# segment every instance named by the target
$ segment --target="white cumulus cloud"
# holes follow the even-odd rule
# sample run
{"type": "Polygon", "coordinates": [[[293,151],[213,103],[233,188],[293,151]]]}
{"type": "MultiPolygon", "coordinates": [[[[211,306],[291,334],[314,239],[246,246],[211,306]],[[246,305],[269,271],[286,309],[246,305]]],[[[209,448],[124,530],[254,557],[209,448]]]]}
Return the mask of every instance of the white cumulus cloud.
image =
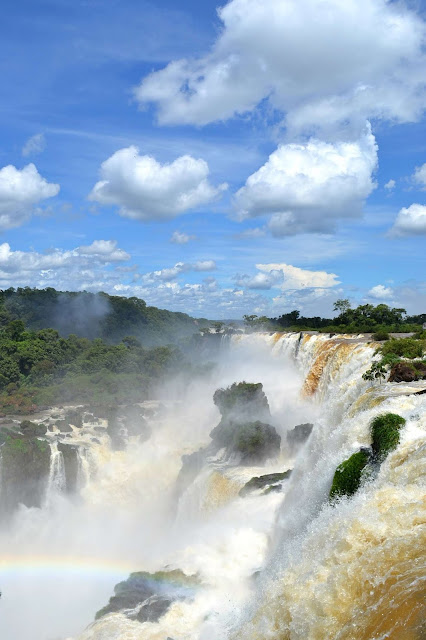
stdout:
{"type": "Polygon", "coordinates": [[[58,184],[49,183],[39,174],[35,165],[31,163],[26,166],[21,170],[12,165],[5,166],[0,171],[0,231],[20,226],[30,218],[35,206],[44,200],[56,196],[59,192],[60,188],[58,184]]]}
{"type": "Polygon", "coordinates": [[[80,246],[76,251],[80,254],[78,255],[93,256],[102,261],[115,262],[126,261],[130,259],[130,255],[121,249],[117,247],[117,242],[112,240],[95,240],[91,245],[85,246],[80,246]]]}
{"type": "Polygon", "coordinates": [[[405,122],[419,119],[424,108],[426,80],[422,47],[425,29],[421,16],[401,3],[379,0],[232,0],[217,11],[223,26],[216,41],[208,54],[201,58],[174,60],[164,68],[145,77],[134,93],[140,104],[152,103],[157,107],[159,122],[163,124],[188,123],[201,125],[251,111],[266,97],[275,108],[287,113],[287,126],[298,129],[320,124],[341,123],[349,119],[384,118],[405,122]]]}
{"type": "Polygon", "coordinates": [[[265,289],[277,288],[283,291],[293,291],[305,289],[319,289],[324,290],[335,286],[339,284],[338,275],[324,271],[316,271],[304,269],[283,263],[271,263],[269,264],[256,264],[256,267],[260,273],[251,276],[245,275],[236,277],[237,285],[252,289],[267,290],[265,289]]]}
{"type": "Polygon", "coordinates": [[[104,205],[118,205],[120,215],[137,220],[145,221],[154,220],[159,221],[169,219],[193,209],[207,204],[218,198],[227,187],[226,183],[215,187],[208,181],[209,171],[208,165],[204,160],[185,155],[168,164],[161,164],[149,155],[140,155],[137,147],[132,146],[117,151],[101,165],[101,180],[97,182],[89,196],[91,200],[96,201],[104,205]]]}
{"type": "Polygon", "coordinates": [[[296,233],[329,231],[333,229],[337,219],[358,216],[362,213],[363,202],[375,187],[372,174],[377,165],[377,149],[374,137],[369,130],[358,142],[339,142],[333,144],[314,139],[304,144],[282,144],[271,154],[267,162],[257,171],[248,178],[245,185],[236,193],[235,200],[236,209],[241,218],[251,217],[273,213],[268,226],[274,236],[292,235],[296,233]]]}
{"type": "Polygon", "coordinates": [[[368,296],[375,299],[380,300],[388,300],[392,298],[394,293],[392,288],[380,284],[371,288],[368,292],[368,296]]]}
{"type": "Polygon", "coordinates": [[[112,272],[107,273],[104,268],[114,264],[124,262],[130,259],[130,255],[117,247],[117,243],[113,241],[98,240],[89,245],[67,250],[56,248],[44,253],[39,253],[35,251],[14,251],[8,243],[0,243],[0,286],[35,286],[40,287],[49,286],[62,287],[74,289],[84,283],[87,288],[94,288],[90,285],[95,285],[95,278],[102,280],[103,275],[114,278],[112,272]]]}
{"type": "Polygon", "coordinates": [[[426,206],[424,205],[415,203],[407,208],[402,208],[398,214],[394,224],[389,233],[389,235],[393,236],[426,235],[426,206]]]}

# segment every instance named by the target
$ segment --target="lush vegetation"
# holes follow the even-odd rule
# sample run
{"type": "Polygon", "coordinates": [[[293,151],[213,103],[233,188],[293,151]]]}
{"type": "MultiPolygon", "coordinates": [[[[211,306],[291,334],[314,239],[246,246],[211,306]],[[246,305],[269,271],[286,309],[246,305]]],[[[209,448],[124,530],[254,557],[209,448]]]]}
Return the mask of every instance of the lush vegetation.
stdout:
{"type": "Polygon", "coordinates": [[[169,373],[185,366],[184,358],[177,348],[169,346],[146,348],[134,337],[128,337],[118,344],[108,344],[98,337],[92,340],[71,335],[64,339],[55,329],[27,330],[22,320],[13,320],[0,328],[0,410],[3,414],[33,412],[38,406],[71,402],[101,404],[124,403],[142,399],[155,382],[169,373]]]}
{"type": "Polygon", "coordinates": [[[378,415],[371,423],[372,447],[373,453],[376,459],[380,461],[384,460],[390,452],[396,448],[400,440],[400,430],[406,423],[405,419],[397,414],[389,413],[378,415]]]}
{"type": "Polygon", "coordinates": [[[338,466],[335,472],[330,492],[330,498],[333,499],[343,496],[351,496],[357,491],[361,483],[362,474],[369,461],[370,457],[368,451],[360,450],[352,455],[338,466]]]}
{"type": "Polygon", "coordinates": [[[345,299],[335,301],[334,310],[338,315],[334,318],[310,317],[301,316],[299,311],[295,310],[275,318],[268,319],[255,316],[246,316],[250,321],[245,324],[256,329],[268,327],[274,330],[315,330],[334,333],[376,333],[376,340],[386,340],[388,332],[420,332],[422,323],[426,321],[426,314],[414,316],[407,316],[405,309],[399,308],[392,308],[385,304],[380,304],[376,306],[370,304],[360,305],[355,308],[351,308],[350,302],[345,299]]]}
{"type": "Polygon", "coordinates": [[[370,433],[372,442],[371,449],[362,448],[338,466],[334,475],[329,497],[333,501],[343,496],[351,497],[358,490],[363,480],[368,477],[377,470],[386,458],[397,446],[400,440],[400,431],[407,422],[401,415],[390,413],[377,415],[370,424],[370,433]]]}
{"type": "Polygon", "coordinates": [[[173,312],[146,305],[144,300],[134,297],[127,298],[118,296],[111,296],[105,293],[71,292],[61,292],[51,288],[41,290],[25,287],[0,291],[0,326],[4,326],[15,320],[22,320],[30,330],[38,330],[48,328],[56,329],[63,337],[70,334],[91,339],[98,337],[109,343],[117,343],[127,336],[136,336],[143,345],[150,346],[174,343],[186,336],[190,336],[209,323],[204,319],[196,320],[186,314],[173,312]]]}
{"type": "Polygon", "coordinates": [[[363,374],[363,379],[372,381],[385,379],[390,369],[389,381],[401,382],[402,381],[412,381],[418,379],[426,378],[426,360],[424,360],[424,356],[426,349],[426,338],[423,337],[419,338],[414,337],[410,338],[391,339],[387,341],[376,350],[375,354],[380,356],[378,360],[374,361],[370,369],[363,374]]]}

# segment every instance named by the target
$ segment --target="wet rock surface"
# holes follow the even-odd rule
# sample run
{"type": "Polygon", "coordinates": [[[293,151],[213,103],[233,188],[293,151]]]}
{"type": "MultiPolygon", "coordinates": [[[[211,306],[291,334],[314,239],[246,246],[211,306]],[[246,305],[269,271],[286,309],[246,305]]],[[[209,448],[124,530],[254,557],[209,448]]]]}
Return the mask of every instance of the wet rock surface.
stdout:
{"type": "Polygon", "coordinates": [[[304,443],[309,437],[312,431],[314,425],[311,423],[306,423],[297,425],[291,430],[287,434],[286,441],[287,439],[287,444],[291,452],[295,450],[298,446],[304,443]]]}
{"type": "Polygon", "coordinates": [[[258,477],[254,477],[241,488],[239,494],[242,498],[256,490],[265,489],[269,491],[281,491],[281,482],[289,478],[291,474],[291,469],[280,473],[266,474],[258,477]]]}
{"type": "Polygon", "coordinates": [[[192,596],[195,588],[199,583],[195,576],[188,576],[178,569],[169,571],[160,571],[152,574],[147,572],[136,572],[131,574],[127,580],[119,583],[114,589],[114,596],[110,597],[109,604],[96,613],[96,620],[110,613],[121,611],[129,618],[136,619],[140,622],[156,622],[163,616],[174,601],[188,598],[192,596]]]}
{"type": "Polygon", "coordinates": [[[389,377],[389,382],[394,382],[398,383],[403,382],[412,382],[418,380],[426,379],[426,363],[419,361],[413,361],[411,362],[399,362],[392,367],[389,377]]]}

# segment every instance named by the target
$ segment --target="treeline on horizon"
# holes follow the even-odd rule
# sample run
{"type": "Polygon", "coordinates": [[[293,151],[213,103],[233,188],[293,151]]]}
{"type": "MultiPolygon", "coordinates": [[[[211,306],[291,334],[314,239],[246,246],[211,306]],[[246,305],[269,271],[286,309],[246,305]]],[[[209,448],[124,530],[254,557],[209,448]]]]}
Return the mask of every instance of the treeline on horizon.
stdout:
{"type": "Polygon", "coordinates": [[[52,328],[56,330],[63,336],[72,334],[89,339],[100,338],[109,343],[117,343],[127,336],[135,336],[145,346],[151,346],[175,343],[183,337],[192,335],[209,322],[205,318],[196,319],[184,313],[170,311],[147,305],[145,300],[135,297],[112,296],[106,293],[58,291],[51,287],[43,289],[25,287],[0,290],[0,326],[17,319],[22,320],[28,329],[33,330],[52,328]]]}
{"type": "Polygon", "coordinates": [[[72,403],[102,405],[138,402],[147,398],[156,384],[172,373],[189,371],[191,367],[182,351],[173,344],[178,341],[184,346],[207,320],[198,321],[185,314],[171,312],[148,306],[142,299],[86,293],[59,292],[51,288],[40,290],[28,288],[0,290],[0,415],[30,413],[44,406],[72,403]]]}
{"type": "Polygon", "coordinates": [[[269,318],[265,316],[259,317],[255,315],[244,316],[246,326],[256,329],[284,330],[314,330],[329,333],[417,333],[422,331],[422,326],[426,321],[426,313],[409,316],[404,308],[394,308],[382,303],[375,306],[371,304],[365,304],[352,308],[348,299],[340,299],[335,302],[334,309],[338,314],[335,318],[323,318],[319,316],[311,317],[304,317],[298,309],[274,318],[269,318]]]}

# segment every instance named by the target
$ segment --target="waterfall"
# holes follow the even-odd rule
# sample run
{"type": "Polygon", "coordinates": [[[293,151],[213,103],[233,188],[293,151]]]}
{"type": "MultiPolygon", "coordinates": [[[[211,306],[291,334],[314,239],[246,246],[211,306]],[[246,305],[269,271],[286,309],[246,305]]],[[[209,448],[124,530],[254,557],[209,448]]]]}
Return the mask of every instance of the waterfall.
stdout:
{"type": "Polygon", "coordinates": [[[49,475],[46,489],[45,500],[46,505],[50,504],[53,497],[64,492],[66,489],[66,483],[64,459],[62,452],[58,450],[58,446],[56,441],[51,441],[50,444],[51,453],[49,475]]]}
{"type": "Polygon", "coordinates": [[[87,449],[83,446],[79,446],[77,450],[78,467],[77,474],[77,489],[78,491],[84,488],[88,483],[90,479],[90,464],[87,458],[87,449]]]}
{"type": "MultiPolygon", "coordinates": [[[[31,540],[31,554],[38,545],[52,555],[52,540],[57,550],[100,562],[124,565],[126,572],[179,569],[201,581],[189,599],[175,600],[158,620],[141,623],[124,610],[102,617],[81,631],[113,593],[113,582],[101,596],[86,587],[92,598],[85,617],[75,621],[72,633],[47,620],[48,637],[72,637],[76,640],[165,640],[419,640],[424,636],[426,567],[423,555],[426,544],[425,468],[426,452],[426,394],[416,394],[426,388],[426,382],[372,384],[361,377],[370,366],[376,346],[362,337],[294,332],[237,334],[222,339],[217,364],[209,377],[196,377],[183,393],[181,386],[164,388],[162,414],[149,419],[152,436],[144,443],[130,442],[124,450],[112,449],[106,429],[87,423],[66,438],[77,450],[79,500],[51,500],[65,488],[64,462],[55,442],[51,442],[51,459],[48,490],[49,510],[42,510],[37,521],[36,509],[20,513],[28,528],[18,531],[19,553],[27,540],[31,540]],[[251,467],[221,453],[200,455],[196,472],[178,495],[175,488],[184,455],[192,455],[210,444],[209,434],[220,418],[212,400],[215,389],[242,381],[262,383],[271,409],[271,421],[281,436],[280,457],[251,467]],[[398,446],[354,496],[330,504],[328,494],[336,467],[356,451],[371,444],[370,423],[375,416],[388,412],[397,413],[407,420],[398,446]],[[240,490],[251,478],[289,470],[293,470],[277,492],[255,491],[241,497],[240,490]],[[309,422],[315,426],[306,441],[293,450],[287,446],[287,433],[297,425],[309,422]]],[[[78,574],[67,599],[79,598],[78,574]]],[[[47,633],[31,638],[43,640],[47,633]]]]}

